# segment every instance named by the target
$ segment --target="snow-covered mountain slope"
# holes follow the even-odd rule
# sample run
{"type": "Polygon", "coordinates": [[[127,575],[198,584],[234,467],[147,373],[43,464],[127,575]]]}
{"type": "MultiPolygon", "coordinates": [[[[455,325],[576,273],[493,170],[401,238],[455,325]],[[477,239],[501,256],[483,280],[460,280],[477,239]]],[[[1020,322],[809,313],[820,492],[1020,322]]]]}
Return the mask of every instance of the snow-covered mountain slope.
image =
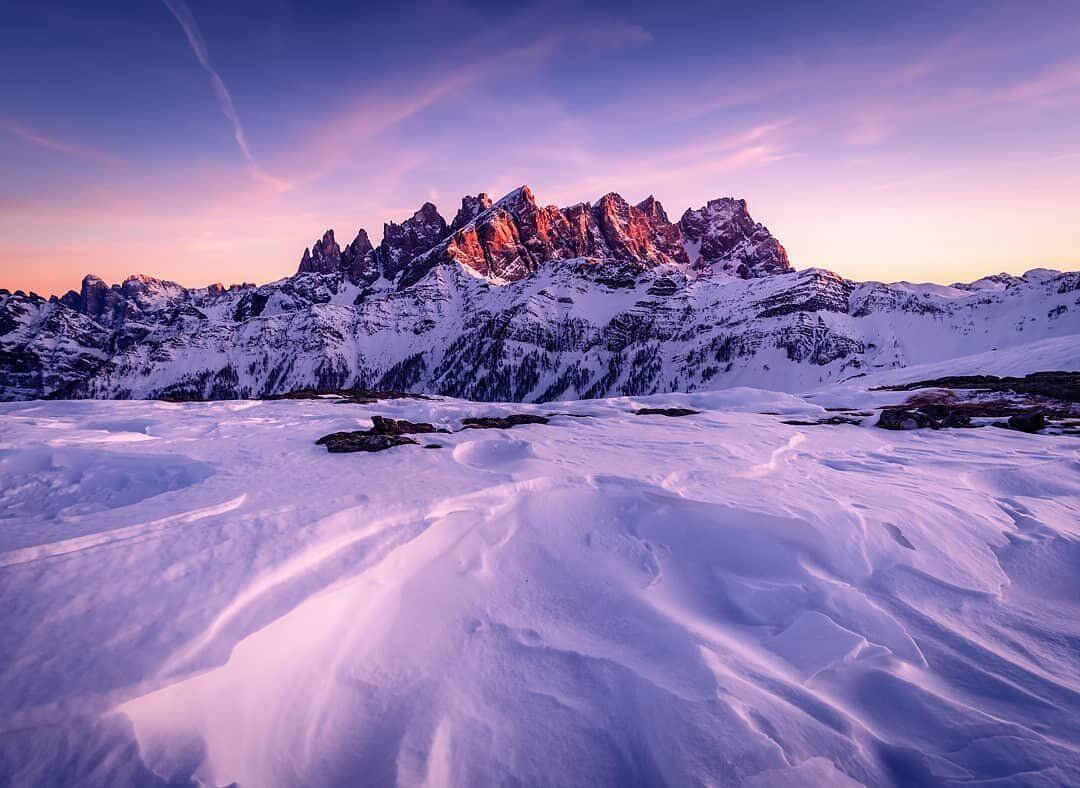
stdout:
{"type": "Polygon", "coordinates": [[[454,222],[446,223],[429,203],[403,224],[387,225],[382,243],[374,248],[363,231],[342,251],[330,231],[302,257],[299,274],[268,285],[188,289],[140,276],[110,288],[94,276],[58,301],[0,291],[0,397],[225,398],[261,396],[305,387],[406,389],[483,400],[539,401],[710,389],[746,385],[794,391],[873,370],[935,361],[1080,334],[1080,274],[1035,269],[1020,277],[1002,275],[953,286],[851,282],[820,268],[792,271],[783,248],[737,199],[715,200],[673,224],[652,198],[632,207],[616,195],[569,208],[539,207],[525,186],[494,203],[484,195],[466,198],[454,222]]]}
{"type": "MultiPolygon", "coordinates": [[[[781,420],[826,416],[816,399],[742,389],[541,405],[496,405],[441,399],[388,401],[366,406],[324,400],[260,402],[41,402],[0,404],[0,599],[4,604],[0,659],[0,785],[207,785],[722,785],[739,786],[1074,785],[1080,783],[1080,587],[1080,459],[1076,439],[995,429],[889,432],[869,426],[792,426],[781,420]],[[464,417],[516,412],[560,414],[545,425],[424,436],[443,447],[400,446],[378,454],[332,455],[313,442],[324,433],[366,427],[376,414],[458,428],[464,417]],[[687,406],[704,412],[682,418],[633,415],[642,406],[687,406]]],[[[834,395],[857,407],[896,392],[867,392],[850,380],[834,395]]],[[[1052,361],[1056,340],[1045,340],[1042,358],[1052,361]]]]}

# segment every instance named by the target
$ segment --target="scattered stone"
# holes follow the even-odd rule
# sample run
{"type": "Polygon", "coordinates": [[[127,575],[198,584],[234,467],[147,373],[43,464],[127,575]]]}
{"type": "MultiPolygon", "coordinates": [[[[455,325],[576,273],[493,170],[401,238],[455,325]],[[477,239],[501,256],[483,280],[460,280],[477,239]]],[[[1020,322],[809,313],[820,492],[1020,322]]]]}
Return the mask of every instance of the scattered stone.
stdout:
{"type": "Polygon", "coordinates": [[[947,413],[941,421],[940,426],[943,428],[971,428],[977,425],[972,425],[970,416],[966,413],[954,410],[947,413]]]}
{"type": "Polygon", "coordinates": [[[971,414],[966,408],[938,403],[922,403],[917,408],[905,407],[886,408],[882,410],[876,426],[886,429],[902,430],[926,428],[936,429],[949,428],[972,428],[978,426],[971,423],[971,414]]]}
{"type": "Polygon", "coordinates": [[[946,405],[939,403],[929,403],[919,407],[918,411],[931,419],[932,421],[939,422],[945,419],[949,415],[950,410],[946,405]]]}
{"type": "Polygon", "coordinates": [[[377,452],[400,445],[417,444],[415,440],[406,436],[381,434],[366,430],[364,431],[338,432],[329,434],[316,441],[316,445],[325,445],[329,453],[370,452],[377,452]]]}
{"type": "Polygon", "coordinates": [[[388,435],[417,434],[424,434],[449,431],[445,430],[440,430],[430,423],[417,423],[402,419],[394,419],[377,415],[372,417],[373,427],[373,433],[388,435]]]}
{"type": "MultiPolygon", "coordinates": [[[[410,433],[425,434],[448,431],[439,430],[429,423],[416,423],[401,419],[394,419],[377,415],[372,417],[373,429],[332,433],[319,439],[316,444],[326,446],[329,452],[338,453],[362,451],[367,452],[381,451],[399,445],[417,444],[416,440],[406,436],[410,433]]],[[[426,447],[441,448],[433,444],[426,447]]]]}
{"type": "Polygon", "coordinates": [[[506,429],[521,425],[532,424],[546,424],[550,422],[547,417],[529,414],[513,414],[503,417],[473,417],[462,419],[463,429],[506,429]]]}
{"type": "Polygon", "coordinates": [[[935,426],[933,420],[925,414],[920,412],[901,409],[883,409],[876,426],[880,428],[894,430],[911,430],[935,426]]]}
{"type": "Polygon", "coordinates": [[[1035,411],[1025,414],[1017,414],[1010,417],[1007,422],[1007,426],[1012,429],[1028,433],[1035,433],[1047,426],[1046,419],[1043,413],[1039,411],[1035,411]]]}
{"type": "Polygon", "coordinates": [[[701,411],[685,408],[672,407],[674,408],[642,408],[634,411],[634,415],[661,415],[671,417],[680,417],[699,414],[701,411]]]}

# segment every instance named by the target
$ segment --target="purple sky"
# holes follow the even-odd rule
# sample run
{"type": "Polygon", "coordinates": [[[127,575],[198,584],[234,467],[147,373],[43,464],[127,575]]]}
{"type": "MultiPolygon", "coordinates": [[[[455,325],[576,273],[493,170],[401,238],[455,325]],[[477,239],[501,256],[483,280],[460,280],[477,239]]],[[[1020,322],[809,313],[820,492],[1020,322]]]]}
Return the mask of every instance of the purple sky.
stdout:
{"type": "Polygon", "coordinates": [[[377,11],[368,4],[267,1],[117,0],[106,4],[17,0],[5,9],[0,48],[0,241],[0,286],[60,294],[91,271],[113,282],[137,271],[193,285],[271,280],[293,272],[302,250],[329,226],[345,241],[365,226],[377,242],[383,221],[405,218],[428,199],[450,218],[464,193],[500,194],[527,182],[541,201],[563,205],[618,191],[633,202],[653,193],[674,217],[716,196],[739,195],[787,247],[795,267],[823,266],[857,279],[954,281],[1034,267],[1080,268],[1080,3],[937,2],[933,3],[398,3],[377,11]]]}

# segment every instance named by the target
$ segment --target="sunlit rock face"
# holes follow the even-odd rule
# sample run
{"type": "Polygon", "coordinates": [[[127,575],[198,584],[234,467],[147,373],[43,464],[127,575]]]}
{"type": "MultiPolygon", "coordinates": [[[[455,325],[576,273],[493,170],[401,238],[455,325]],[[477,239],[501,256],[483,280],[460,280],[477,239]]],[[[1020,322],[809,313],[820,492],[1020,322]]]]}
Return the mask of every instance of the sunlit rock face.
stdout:
{"type": "MultiPolygon", "coordinates": [[[[432,262],[453,260],[484,276],[505,282],[516,281],[532,275],[546,262],[579,258],[616,260],[638,265],[683,264],[688,262],[679,227],[671,223],[659,203],[651,197],[637,206],[631,206],[617,193],[606,194],[594,204],[580,204],[561,209],[554,206],[540,207],[529,187],[520,187],[455,229],[453,236],[432,253],[432,262]]],[[[459,218],[467,211],[464,203],[459,218]]]]}
{"type": "Polygon", "coordinates": [[[652,196],[633,206],[614,193],[564,208],[541,206],[526,186],[495,201],[484,194],[465,197],[451,224],[428,202],[404,222],[387,224],[377,247],[362,229],[343,250],[329,230],[304,253],[298,273],[271,284],[190,289],[141,275],[112,286],[93,276],[58,300],[0,290],[0,398],[79,397],[191,399],[257,397],[308,387],[326,389],[356,386],[443,394],[478,400],[539,401],[749,386],[795,391],[880,368],[941,360],[1080,333],[1080,274],[1035,269],[1021,277],[1000,275],[952,286],[852,282],[823,269],[793,270],[781,244],[750,215],[744,200],[719,198],[673,222],[652,196]]]}

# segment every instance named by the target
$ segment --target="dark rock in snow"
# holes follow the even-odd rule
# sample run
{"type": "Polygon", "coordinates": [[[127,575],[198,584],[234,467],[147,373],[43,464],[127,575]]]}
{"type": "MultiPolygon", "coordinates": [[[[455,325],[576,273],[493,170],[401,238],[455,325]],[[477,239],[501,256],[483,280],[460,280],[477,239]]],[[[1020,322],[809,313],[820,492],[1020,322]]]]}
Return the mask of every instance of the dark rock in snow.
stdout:
{"type": "Polygon", "coordinates": [[[400,445],[416,445],[417,441],[402,435],[388,435],[366,431],[338,432],[324,436],[316,441],[316,445],[325,445],[329,453],[372,452],[380,451],[400,445]]]}
{"type": "Polygon", "coordinates": [[[945,414],[939,425],[944,428],[967,428],[972,427],[970,415],[961,411],[955,410],[951,410],[945,414]]]}
{"type": "Polygon", "coordinates": [[[550,422],[547,417],[529,414],[513,414],[503,417],[473,417],[462,419],[463,429],[505,429],[528,424],[546,424],[550,422]]]}
{"type": "Polygon", "coordinates": [[[429,423],[417,423],[402,419],[394,419],[376,415],[372,417],[373,427],[373,432],[386,435],[419,434],[424,434],[440,432],[447,432],[444,430],[439,430],[433,425],[429,423]]]}
{"type": "Polygon", "coordinates": [[[1054,371],[1043,371],[1029,374],[1023,377],[999,377],[990,375],[950,376],[934,379],[918,381],[896,386],[881,387],[881,390],[905,391],[926,388],[963,389],[974,389],[990,391],[1009,391],[1020,394],[1027,394],[1043,396],[1065,402],[1080,403],[1080,372],[1054,371]]]}
{"type": "Polygon", "coordinates": [[[1035,433],[1046,427],[1046,419],[1043,413],[1038,411],[1028,413],[1013,415],[1007,421],[1008,427],[1012,429],[1028,433],[1035,433]]]}
{"type": "Polygon", "coordinates": [[[885,429],[896,430],[911,430],[936,426],[934,421],[927,415],[918,411],[913,411],[901,409],[883,409],[875,426],[885,429]]]}
{"type": "Polygon", "coordinates": [[[680,417],[699,414],[701,412],[693,409],[675,407],[667,408],[652,408],[648,407],[639,409],[634,411],[634,415],[661,415],[669,417],[680,417]]]}
{"type": "Polygon", "coordinates": [[[804,420],[794,419],[780,420],[782,424],[798,426],[842,425],[861,425],[862,419],[851,416],[845,416],[833,415],[817,420],[804,420]]]}
{"type": "Polygon", "coordinates": [[[947,405],[936,403],[931,403],[920,406],[917,410],[928,417],[935,422],[939,422],[946,418],[950,411],[947,405]]]}
{"type": "Polygon", "coordinates": [[[376,415],[372,417],[373,428],[368,430],[332,433],[317,440],[316,445],[326,445],[329,452],[353,452],[358,451],[371,452],[384,450],[399,445],[417,444],[417,440],[407,437],[408,434],[427,434],[447,431],[438,429],[430,423],[417,423],[402,419],[394,419],[376,415]]]}

